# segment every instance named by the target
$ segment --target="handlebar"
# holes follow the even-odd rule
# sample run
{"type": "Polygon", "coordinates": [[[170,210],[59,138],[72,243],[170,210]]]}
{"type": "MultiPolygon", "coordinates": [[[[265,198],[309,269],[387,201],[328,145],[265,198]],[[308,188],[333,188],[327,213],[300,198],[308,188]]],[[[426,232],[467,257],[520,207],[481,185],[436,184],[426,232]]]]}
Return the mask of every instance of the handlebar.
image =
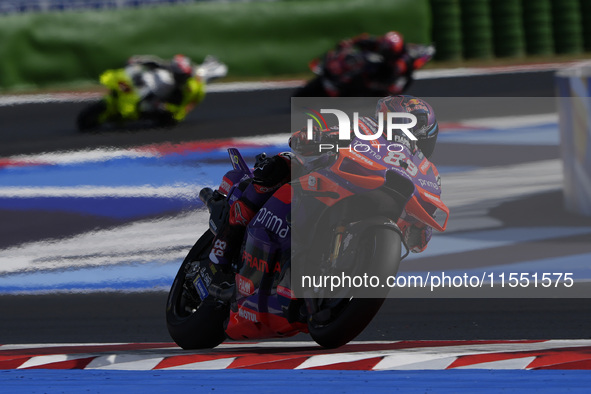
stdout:
{"type": "Polygon", "coordinates": [[[210,214],[209,223],[210,230],[217,236],[219,230],[224,226],[227,221],[227,216],[230,207],[224,195],[218,191],[215,191],[210,188],[203,188],[199,193],[199,198],[206,206],[210,214]]]}

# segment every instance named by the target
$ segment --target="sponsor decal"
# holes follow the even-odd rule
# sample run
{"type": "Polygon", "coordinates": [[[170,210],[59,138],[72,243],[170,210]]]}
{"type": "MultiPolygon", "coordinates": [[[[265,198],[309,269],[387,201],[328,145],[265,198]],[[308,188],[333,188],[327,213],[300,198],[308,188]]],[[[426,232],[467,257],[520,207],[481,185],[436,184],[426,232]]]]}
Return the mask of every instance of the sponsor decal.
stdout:
{"type": "Polygon", "coordinates": [[[242,211],[242,203],[240,202],[236,202],[236,203],[232,205],[233,210],[234,210],[233,214],[232,219],[233,224],[237,224],[242,226],[245,227],[248,223],[248,219],[243,216],[242,211]]]}
{"type": "Polygon", "coordinates": [[[277,189],[277,186],[275,186],[269,187],[256,184],[254,184],[255,191],[258,193],[266,193],[271,192],[277,189]]]}
{"type": "MultiPolygon", "coordinates": [[[[242,257],[243,262],[247,264],[250,268],[254,268],[260,272],[269,273],[270,271],[268,262],[251,254],[244,250],[242,257]]],[[[272,273],[281,272],[281,266],[279,262],[275,262],[272,273]]]]}
{"type": "Polygon", "coordinates": [[[308,178],[308,186],[310,190],[317,190],[318,186],[317,178],[311,175],[308,178]]]}
{"type": "Polygon", "coordinates": [[[198,293],[198,294],[202,301],[206,299],[209,294],[206,286],[201,278],[202,277],[197,277],[194,281],[194,286],[198,293]]]}
{"type": "Polygon", "coordinates": [[[262,225],[282,238],[285,238],[289,233],[289,226],[284,220],[277,216],[271,211],[266,208],[262,208],[257,214],[255,218],[255,223],[261,223],[262,225]]]}
{"type": "Polygon", "coordinates": [[[237,274],[236,277],[236,281],[238,292],[245,296],[249,296],[253,294],[255,290],[253,282],[247,278],[241,275],[237,274]]]}
{"type": "Polygon", "coordinates": [[[425,158],[419,166],[420,171],[424,174],[426,174],[428,170],[431,165],[431,163],[425,158]]]}
{"type": "Polygon", "coordinates": [[[252,322],[256,323],[258,322],[257,313],[252,311],[247,310],[241,307],[239,307],[238,314],[239,317],[243,318],[252,322]]]}
{"type": "MultiPolygon", "coordinates": [[[[212,282],[212,277],[209,273],[206,267],[201,267],[200,270],[200,275],[204,282],[207,288],[212,282]]],[[[212,265],[214,264],[209,264],[212,265]]]]}
{"type": "MultiPolygon", "coordinates": [[[[412,150],[411,144],[409,140],[408,139],[404,137],[399,135],[395,135],[394,138],[394,142],[405,146],[409,149],[412,150]]],[[[400,148],[399,151],[401,150],[400,148]]]]}
{"type": "Polygon", "coordinates": [[[295,297],[291,289],[287,288],[283,286],[277,286],[277,294],[284,297],[291,299],[295,299],[295,297]]]}
{"type": "Polygon", "coordinates": [[[436,196],[432,195],[433,194],[426,192],[424,192],[420,194],[424,197],[425,197],[430,200],[434,201],[438,203],[441,203],[441,199],[436,196]]]}
{"type": "Polygon", "coordinates": [[[219,187],[219,189],[222,193],[227,195],[229,193],[229,189],[230,189],[232,185],[230,184],[228,179],[225,177],[224,177],[219,187]]]}
{"type": "Polygon", "coordinates": [[[428,113],[430,112],[426,105],[419,100],[417,99],[410,99],[407,104],[410,106],[412,105],[413,106],[412,110],[423,110],[427,112],[428,113]]]}
{"type": "Polygon", "coordinates": [[[428,186],[437,190],[439,190],[439,186],[437,183],[418,178],[417,180],[419,181],[422,187],[428,186]]]}

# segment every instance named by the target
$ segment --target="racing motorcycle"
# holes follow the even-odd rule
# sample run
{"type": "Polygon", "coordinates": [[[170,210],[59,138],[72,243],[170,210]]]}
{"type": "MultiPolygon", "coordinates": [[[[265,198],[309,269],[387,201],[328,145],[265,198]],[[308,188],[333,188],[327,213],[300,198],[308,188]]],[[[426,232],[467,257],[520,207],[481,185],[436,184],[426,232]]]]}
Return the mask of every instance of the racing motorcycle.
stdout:
{"type": "Polygon", "coordinates": [[[384,61],[383,56],[377,53],[360,51],[347,47],[330,51],[321,59],[314,59],[309,64],[309,68],[316,76],[294,92],[293,97],[381,97],[400,94],[407,91],[413,79],[413,72],[423,67],[435,54],[435,46],[409,43],[406,47],[406,52],[408,69],[404,74],[398,75],[393,71],[384,71],[384,67],[388,67],[384,61]],[[348,65],[343,63],[354,63],[359,64],[352,73],[341,71],[337,73],[331,71],[327,65],[336,63],[343,64],[335,69],[348,70],[348,65]],[[388,81],[382,80],[384,73],[389,74],[388,81]]]}
{"type": "Polygon", "coordinates": [[[161,68],[153,70],[147,70],[140,64],[131,64],[124,68],[107,70],[100,75],[99,82],[109,90],[100,100],[85,107],[79,114],[77,118],[77,127],[80,132],[96,131],[104,128],[137,127],[162,127],[171,126],[185,119],[188,113],[203,100],[206,90],[206,86],[210,81],[227,76],[227,66],[211,56],[207,56],[202,64],[192,67],[191,76],[180,87],[169,70],[161,68]],[[165,88],[171,91],[177,88],[183,93],[176,102],[170,102],[150,104],[147,108],[140,108],[144,98],[157,90],[165,88]]]}
{"type": "MultiPolygon", "coordinates": [[[[307,158],[296,156],[306,170],[276,191],[248,224],[242,243],[241,253],[230,265],[214,265],[208,258],[216,234],[227,218],[230,205],[240,197],[242,180],[253,178],[253,173],[237,149],[228,150],[233,167],[217,190],[203,188],[199,196],[210,213],[209,228],[193,246],[181,265],[171,287],[167,301],[166,316],[168,330],[173,340],[184,349],[214,348],[228,338],[236,340],[289,337],[301,333],[309,333],[318,344],[328,349],[344,345],[361,333],[377,313],[388,294],[388,290],[378,286],[367,296],[352,294],[346,288],[332,289],[318,284],[301,286],[296,292],[302,270],[295,262],[305,261],[315,269],[320,278],[330,275],[337,275],[345,269],[352,276],[367,273],[383,277],[396,275],[401,260],[409,254],[396,221],[404,210],[422,222],[440,231],[446,229],[449,210],[441,200],[437,169],[421,153],[413,155],[408,148],[401,145],[397,152],[381,152],[378,144],[367,145],[356,137],[351,143],[352,149],[335,151],[307,158]],[[434,219],[435,210],[443,211],[446,220],[441,224],[434,219]]],[[[380,136],[383,149],[386,140],[380,136]]]]}

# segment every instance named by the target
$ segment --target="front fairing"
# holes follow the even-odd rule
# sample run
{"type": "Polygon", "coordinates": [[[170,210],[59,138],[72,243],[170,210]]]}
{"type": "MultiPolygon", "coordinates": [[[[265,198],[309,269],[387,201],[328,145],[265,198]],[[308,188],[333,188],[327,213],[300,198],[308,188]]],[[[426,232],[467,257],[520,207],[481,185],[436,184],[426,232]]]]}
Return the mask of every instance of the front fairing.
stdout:
{"type": "Polygon", "coordinates": [[[106,113],[107,117],[118,115],[122,118],[128,120],[137,120],[139,117],[137,106],[140,100],[140,97],[127,70],[122,68],[120,69],[107,70],[100,75],[100,83],[109,89],[109,93],[104,98],[107,104],[107,109],[106,113]]]}
{"type": "Polygon", "coordinates": [[[295,182],[308,196],[314,198],[327,206],[331,206],[348,197],[365,193],[381,188],[386,184],[387,172],[391,171],[409,180],[415,187],[406,210],[418,220],[440,231],[444,231],[447,223],[448,209],[441,200],[441,182],[436,166],[432,163],[419,151],[400,142],[389,142],[382,136],[373,141],[366,141],[355,137],[347,148],[340,148],[338,154],[331,165],[316,170],[299,178],[295,182]],[[445,222],[442,226],[431,218],[438,209],[445,214],[445,222]]]}

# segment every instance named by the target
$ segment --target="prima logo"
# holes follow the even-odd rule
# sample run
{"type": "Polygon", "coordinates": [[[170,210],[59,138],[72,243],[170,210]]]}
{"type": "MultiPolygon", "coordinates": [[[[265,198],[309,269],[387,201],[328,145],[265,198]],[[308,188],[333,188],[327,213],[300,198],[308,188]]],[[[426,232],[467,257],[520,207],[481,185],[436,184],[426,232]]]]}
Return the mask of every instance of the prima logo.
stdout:
{"type": "Polygon", "coordinates": [[[418,178],[418,180],[420,183],[422,187],[428,186],[434,189],[439,190],[439,188],[440,188],[438,184],[434,182],[425,180],[420,178],[418,178]]]}
{"type": "Polygon", "coordinates": [[[343,111],[335,109],[321,109],[320,112],[312,111],[316,114],[310,113],[305,113],[313,118],[307,120],[307,140],[313,140],[313,126],[314,120],[322,128],[328,128],[326,122],[321,114],[326,113],[336,115],[338,122],[339,140],[351,140],[351,129],[357,138],[366,141],[372,141],[380,138],[386,129],[386,139],[392,142],[392,134],[393,130],[401,130],[408,139],[415,141],[418,139],[410,131],[417,123],[417,119],[414,114],[402,112],[388,112],[384,127],[384,114],[379,112],[377,122],[377,130],[374,134],[369,128],[363,127],[361,131],[359,129],[359,112],[353,112],[353,127],[351,127],[351,122],[348,115],[343,111]],[[394,119],[406,119],[411,122],[400,123],[396,123],[394,119]],[[323,123],[319,122],[321,118],[323,123]]]}
{"type": "Polygon", "coordinates": [[[262,223],[264,227],[277,234],[282,238],[284,238],[288,235],[289,231],[289,226],[286,222],[284,226],[284,221],[273,213],[272,211],[262,208],[258,213],[254,220],[255,224],[258,223],[262,223]]]}

